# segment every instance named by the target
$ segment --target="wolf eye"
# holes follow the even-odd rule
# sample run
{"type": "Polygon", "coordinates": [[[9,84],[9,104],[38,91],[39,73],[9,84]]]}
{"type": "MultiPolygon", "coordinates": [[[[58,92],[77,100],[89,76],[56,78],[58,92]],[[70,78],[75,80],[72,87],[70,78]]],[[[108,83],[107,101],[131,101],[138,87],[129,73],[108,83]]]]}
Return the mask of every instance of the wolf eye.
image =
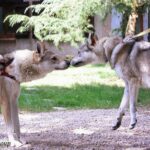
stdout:
{"type": "Polygon", "coordinates": [[[52,57],[51,60],[52,62],[56,62],[58,60],[56,56],[52,57]]]}
{"type": "Polygon", "coordinates": [[[78,51],[78,56],[81,57],[82,53],[81,51],[78,51]]]}

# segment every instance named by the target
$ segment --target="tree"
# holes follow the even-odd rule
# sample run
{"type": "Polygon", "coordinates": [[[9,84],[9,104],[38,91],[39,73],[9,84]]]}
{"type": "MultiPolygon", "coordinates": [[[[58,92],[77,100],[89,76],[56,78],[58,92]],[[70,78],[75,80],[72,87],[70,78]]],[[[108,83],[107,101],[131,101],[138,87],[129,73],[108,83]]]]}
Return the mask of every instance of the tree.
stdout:
{"type": "Polygon", "coordinates": [[[73,46],[76,42],[80,42],[84,40],[84,34],[85,32],[89,32],[92,28],[93,27],[90,22],[89,16],[93,16],[94,14],[98,13],[103,17],[107,14],[105,13],[110,11],[111,4],[109,0],[106,0],[104,3],[103,0],[50,0],[45,0],[42,4],[36,5],[33,6],[26,9],[25,11],[26,13],[29,9],[33,9],[32,10],[35,15],[31,17],[29,17],[25,15],[17,15],[19,14],[9,15],[5,20],[5,21],[9,21],[11,27],[15,26],[14,25],[19,23],[20,27],[18,28],[17,32],[22,32],[28,31],[32,26],[34,34],[39,40],[53,41],[55,45],[57,45],[62,42],[70,42],[73,46]]]}
{"type": "Polygon", "coordinates": [[[144,6],[145,7],[147,3],[150,3],[149,0],[104,0],[68,0],[44,0],[43,3],[29,7],[25,10],[25,14],[30,8],[34,14],[33,16],[29,17],[25,15],[17,15],[19,14],[10,15],[4,20],[9,22],[12,27],[16,24],[20,23],[20,26],[17,31],[21,33],[30,30],[32,27],[35,37],[38,39],[42,41],[44,40],[48,41],[52,41],[57,46],[62,42],[69,42],[73,45],[74,45],[78,42],[80,42],[84,41],[84,33],[87,32],[91,31],[93,27],[91,23],[90,22],[89,16],[94,16],[92,15],[98,14],[103,18],[104,18],[110,13],[112,8],[115,7],[117,11],[123,14],[127,12],[128,16],[131,14],[132,10],[137,10],[140,6],[144,6]],[[135,1],[137,5],[135,5],[135,1]]]}
{"type": "Polygon", "coordinates": [[[117,11],[121,13],[123,16],[122,25],[121,29],[123,37],[124,36],[129,35],[133,35],[135,34],[137,19],[139,16],[140,15],[146,12],[150,5],[150,1],[148,0],[119,0],[115,2],[114,5],[117,11]]]}

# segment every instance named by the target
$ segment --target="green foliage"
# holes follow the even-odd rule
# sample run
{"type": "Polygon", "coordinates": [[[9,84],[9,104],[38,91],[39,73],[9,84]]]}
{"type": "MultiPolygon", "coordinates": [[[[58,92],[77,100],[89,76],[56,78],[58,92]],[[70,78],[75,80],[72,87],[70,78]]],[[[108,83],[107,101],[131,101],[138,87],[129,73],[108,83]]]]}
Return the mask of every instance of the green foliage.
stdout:
{"type": "Polygon", "coordinates": [[[40,40],[52,41],[56,45],[58,46],[60,42],[71,42],[72,45],[74,45],[78,42],[82,42],[84,40],[84,36],[85,32],[89,32],[93,27],[90,21],[89,17],[95,15],[93,14],[99,13],[102,18],[104,18],[108,12],[110,12],[112,5],[109,0],[104,1],[102,0],[49,0],[45,0],[42,4],[34,5],[26,9],[25,12],[29,11],[29,9],[32,9],[32,11],[35,15],[31,17],[28,17],[24,15],[11,15],[7,17],[6,17],[5,21],[9,21],[10,25],[13,26],[19,23],[21,27],[16,31],[21,33],[28,30],[32,27],[33,29],[34,35],[40,40]],[[23,19],[19,20],[21,19],[19,18],[25,18],[23,19]]]}
{"type": "Polygon", "coordinates": [[[15,24],[20,24],[20,28],[16,31],[22,33],[26,31],[28,31],[31,27],[33,30],[34,34],[36,38],[42,41],[44,40],[48,41],[52,41],[57,46],[62,42],[69,42],[73,45],[77,44],[76,43],[84,41],[84,34],[87,32],[91,31],[93,27],[90,21],[89,17],[98,14],[100,15],[102,19],[106,17],[108,13],[110,13],[112,8],[115,7],[116,10],[122,14],[123,14],[124,18],[122,24],[122,28],[123,32],[124,32],[127,20],[132,10],[139,10],[143,12],[145,11],[150,4],[149,0],[104,0],[49,0],[45,0],[40,4],[31,6],[31,7],[26,8],[25,12],[32,10],[34,16],[30,17],[23,15],[16,14],[14,15],[10,15],[4,20],[9,22],[12,28],[15,24]]]}
{"type": "Polygon", "coordinates": [[[115,29],[115,31],[121,32],[122,36],[124,37],[127,24],[129,16],[130,15],[132,11],[134,11],[138,14],[142,14],[145,13],[150,6],[150,1],[148,0],[115,0],[113,1],[114,5],[114,6],[116,10],[117,11],[122,14],[123,18],[121,24],[121,28],[117,29],[119,28],[115,29]]]}

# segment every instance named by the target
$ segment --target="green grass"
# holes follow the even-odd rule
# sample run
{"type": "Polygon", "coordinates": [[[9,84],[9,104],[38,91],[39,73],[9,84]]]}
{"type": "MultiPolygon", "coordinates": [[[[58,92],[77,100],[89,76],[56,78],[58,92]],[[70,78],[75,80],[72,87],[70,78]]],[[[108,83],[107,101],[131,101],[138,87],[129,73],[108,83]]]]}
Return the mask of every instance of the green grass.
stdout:
{"type": "MultiPolygon", "coordinates": [[[[53,107],[64,107],[69,109],[94,108],[114,108],[118,107],[123,93],[123,82],[117,78],[114,71],[109,68],[111,67],[107,66],[95,65],[89,65],[84,67],[76,68],[70,68],[64,71],[55,71],[49,74],[44,78],[39,80],[28,83],[22,84],[22,90],[19,102],[20,107],[22,110],[39,112],[40,111],[48,111],[53,109],[53,107]]],[[[147,89],[140,92],[140,105],[144,105],[147,106],[150,101],[150,95],[147,89]]]]}

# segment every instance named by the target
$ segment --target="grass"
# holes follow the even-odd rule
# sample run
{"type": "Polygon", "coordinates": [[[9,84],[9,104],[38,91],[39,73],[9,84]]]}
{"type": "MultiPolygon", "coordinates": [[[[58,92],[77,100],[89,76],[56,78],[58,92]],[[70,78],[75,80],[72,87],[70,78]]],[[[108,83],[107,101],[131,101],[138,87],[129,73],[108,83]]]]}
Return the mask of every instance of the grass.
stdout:
{"type": "MultiPolygon", "coordinates": [[[[70,68],[64,71],[55,71],[47,75],[45,78],[28,83],[22,84],[22,90],[19,102],[20,107],[22,110],[39,112],[40,111],[47,111],[51,110],[55,107],[64,107],[69,109],[92,108],[114,108],[118,107],[123,93],[123,82],[116,76],[114,71],[109,68],[111,67],[107,66],[95,65],[89,65],[84,67],[76,68],[70,68]]],[[[140,101],[140,105],[144,105],[147,106],[150,100],[150,93],[146,90],[142,90],[139,97],[140,101]]]]}

